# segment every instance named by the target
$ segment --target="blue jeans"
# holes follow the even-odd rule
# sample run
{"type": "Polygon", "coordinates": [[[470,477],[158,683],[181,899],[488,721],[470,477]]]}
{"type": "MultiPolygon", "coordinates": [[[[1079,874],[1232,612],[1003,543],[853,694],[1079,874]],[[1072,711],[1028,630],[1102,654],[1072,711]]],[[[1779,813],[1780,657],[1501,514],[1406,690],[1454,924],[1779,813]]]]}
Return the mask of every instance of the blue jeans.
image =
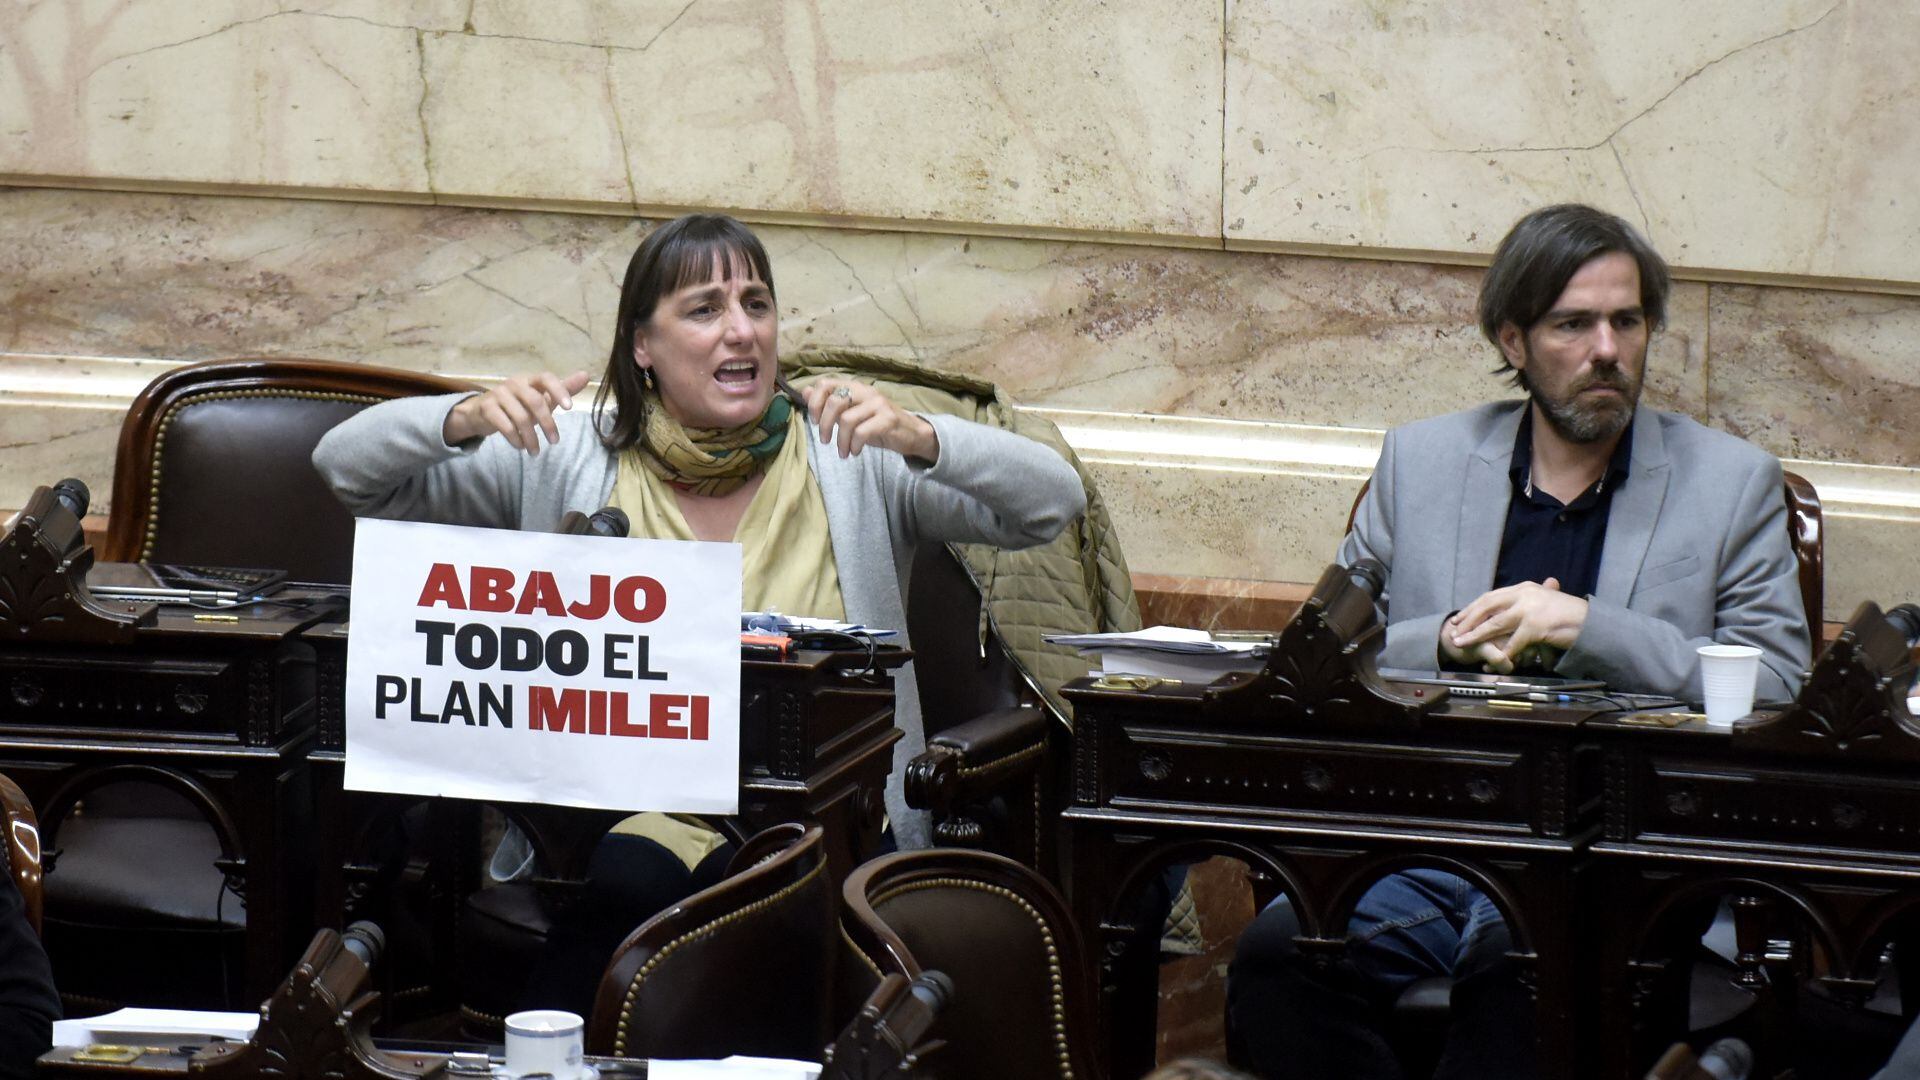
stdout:
{"type": "Polygon", "coordinates": [[[1459,877],[1436,870],[1415,869],[1385,877],[1364,895],[1349,922],[1345,960],[1320,971],[1301,954],[1293,939],[1301,932],[1291,904],[1283,897],[1259,915],[1240,940],[1229,978],[1229,1037],[1235,1058],[1264,1077],[1400,1079],[1403,1068],[1384,1034],[1388,1014],[1403,991],[1417,980],[1438,976],[1454,979],[1448,1038],[1434,1077],[1525,1079],[1537,1075],[1533,1000],[1519,982],[1507,926],[1488,897],[1459,877]]]}

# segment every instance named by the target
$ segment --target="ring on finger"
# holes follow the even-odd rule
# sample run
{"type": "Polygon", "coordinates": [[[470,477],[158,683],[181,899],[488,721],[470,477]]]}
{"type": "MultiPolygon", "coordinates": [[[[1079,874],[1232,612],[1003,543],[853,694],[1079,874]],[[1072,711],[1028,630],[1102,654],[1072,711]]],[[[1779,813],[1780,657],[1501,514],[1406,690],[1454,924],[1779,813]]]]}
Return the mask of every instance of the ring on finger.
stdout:
{"type": "Polygon", "coordinates": [[[851,390],[845,386],[841,386],[833,389],[832,396],[843,399],[849,399],[853,396],[851,390]]]}

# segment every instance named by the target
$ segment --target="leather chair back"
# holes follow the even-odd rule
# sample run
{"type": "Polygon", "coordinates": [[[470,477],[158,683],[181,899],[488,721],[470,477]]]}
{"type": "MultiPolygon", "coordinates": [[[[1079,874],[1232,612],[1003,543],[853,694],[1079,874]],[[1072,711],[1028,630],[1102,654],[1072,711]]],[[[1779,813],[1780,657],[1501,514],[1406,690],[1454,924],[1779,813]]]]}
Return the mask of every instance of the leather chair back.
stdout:
{"type": "Polygon", "coordinates": [[[473,389],[472,385],[433,375],[339,362],[289,359],[237,359],[187,365],[157,377],[131,405],[120,434],[105,560],[285,569],[294,580],[343,583],[350,578],[353,522],[311,466],[310,453],[324,432],[370,404],[396,397],[473,389]]]}
{"type": "Polygon", "coordinates": [[[744,847],[732,876],[649,919],[621,944],[601,979],[588,1036],[589,1053],[648,1058],[719,1058],[737,1054],[817,1061],[838,1032],[834,1014],[834,967],[841,944],[836,929],[837,899],[827,869],[823,833],[818,825],[784,824],[762,833],[744,847]]]}
{"type": "Polygon", "coordinates": [[[1074,922],[1062,898],[1045,879],[1015,861],[985,852],[948,848],[884,855],[854,870],[842,887],[847,936],[879,972],[915,978],[925,970],[939,970],[951,979],[956,990],[932,1029],[947,1044],[924,1063],[930,1075],[948,1080],[1099,1076],[1092,1007],[1093,981],[1074,922]]]}
{"type": "Polygon", "coordinates": [[[1032,703],[1036,699],[995,635],[981,627],[982,596],[961,559],[945,544],[930,543],[919,546],[910,575],[907,600],[908,630],[915,656],[915,668],[925,732],[930,736],[981,715],[1032,703]]]}
{"type": "Polygon", "coordinates": [[[1824,620],[1824,534],[1822,505],[1812,483],[1795,473],[1784,472],[1784,485],[1791,545],[1797,563],[1800,588],[1816,656],[1822,644],[1824,620]]]}
{"type": "Polygon", "coordinates": [[[931,811],[935,844],[993,849],[1048,871],[1054,866],[1053,828],[1061,754],[1053,751],[1055,723],[984,615],[982,596],[962,558],[947,544],[930,544],[919,547],[910,574],[907,602],[908,624],[927,746],[906,768],[905,791],[908,804],[931,811]]]}
{"type": "Polygon", "coordinates": [[[39,833],[34,809],[22,789],[10,778],[0,774],[0,817],[4,818],[5,840],[0,849],[4,851],[6,871],[18,888],[27,920],[37,934],[41,931],[44,896],[39,833]]]}

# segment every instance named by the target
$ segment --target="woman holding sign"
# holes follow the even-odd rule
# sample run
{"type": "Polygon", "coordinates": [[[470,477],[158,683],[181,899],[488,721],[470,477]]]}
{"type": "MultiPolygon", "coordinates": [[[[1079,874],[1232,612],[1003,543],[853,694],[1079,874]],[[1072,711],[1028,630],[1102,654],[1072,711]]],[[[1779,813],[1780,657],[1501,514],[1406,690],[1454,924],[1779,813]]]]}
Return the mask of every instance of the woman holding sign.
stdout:
{"type": "MultiPolygon", "coordinates": [[[[904,592],[915,549],[920,542],[977,542],[1017,549],[1049,541],[1086,508],[1081,480],[1058,454],[1021,436],[950,417],[907,412],[864,383],[823,378],[795,394],[777,376],[777,311],[770,263],[760,240],[730,216],[688,215],[655,229],[636,250],[625,275],[611,354],[592,409],[575,408],[588,374],[516,376],[481,394],[393,400],[367,409],[329,433],[315,450],[314,464],[348,508],[367,516],[552,532],[566,512],[615,505],[627,513],[635,536],[733,542],[743,545],[743,606],[905,630],[904,592]]],[[[900,768],[925,747],[914,681],[897,683],[896,717],[903,734],[885,798],[897,840],[904,848],[927,845],[926,816],[904,806],[900,768]]]]}

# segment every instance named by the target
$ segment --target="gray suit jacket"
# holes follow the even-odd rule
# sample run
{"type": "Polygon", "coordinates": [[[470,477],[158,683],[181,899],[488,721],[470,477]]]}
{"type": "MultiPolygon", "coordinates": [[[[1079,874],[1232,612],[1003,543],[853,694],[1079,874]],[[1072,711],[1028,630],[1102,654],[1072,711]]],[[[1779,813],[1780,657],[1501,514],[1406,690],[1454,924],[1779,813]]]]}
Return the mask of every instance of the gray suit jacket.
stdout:
{"type": "MultiPolygon", "coordinates": [[[[1613,496],[1596,589],[1581,634],[1557,665],[1562,676],[1602,679],[1613,689],[1700,699],[1697,646],[1714,642],[1758,646],[1762,651],[1757,700],[1780,700],[1794,696],[1810,659],[1810,639],[1790,545],[1779,461],[1739,438],[1704,427],[1687,417],[1640,407],[1635,416],[1629,478],[1613,496]]],[[[1433,669],[1441,623],[1492,587],[1511,493],[1509,463],[1524,402],[1508,401],[1410,424],[1388,432],[1376,470],[1338,557],[1344,565],[1368,555],[1389,568],[1383,605],[1388,628],[1381,665],[1433,669]]]]}

